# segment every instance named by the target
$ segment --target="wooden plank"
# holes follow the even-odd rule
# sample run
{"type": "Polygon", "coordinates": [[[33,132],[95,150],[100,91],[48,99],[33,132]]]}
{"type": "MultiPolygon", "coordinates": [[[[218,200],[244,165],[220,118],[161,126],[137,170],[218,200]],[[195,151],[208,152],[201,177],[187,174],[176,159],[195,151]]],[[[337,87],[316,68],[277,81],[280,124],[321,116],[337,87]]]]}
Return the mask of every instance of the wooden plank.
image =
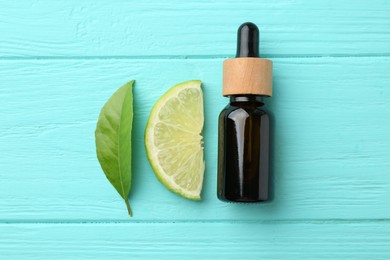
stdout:
{"type": "Polygon", "coordinates": [[[276,224],[220,223],[174,223],[94,224],[85,225],[75,224],[0,224],[0,254],[7,259],[116,259],[140,258],[145,259],[181,259],[185,258],[196,259],[285,259],[289,258],[310,259],[388,259],[390,255],[390,226],[388,222],[384,223],[327,223],[323,224],[301,223],[276,224]]]}
{"type": "Polygon", "coordinates": [[[390,54],[390,3],[385,0],[375,0],[369,2],[352,0],[332,2],[326,0],[316,1],[305,0],[287,1],[243,1],[227,0],[207,1],[209,0],[183,2],[178,0],[156,1],[107,1],[97,2],[92,0],[80,1],[76,0],[66,1],[2,1],[0,9],[0,57],[41,56],[154,56],[159,55],[168,56],[172,55],[187,56],[233,56],[235,52],[236,30],[241,23],[248,21],[256,22],[261,27],[261,52],[268,57],[285,56],[371,55],[390,54]]]}
{"type": "Polygon", "coordinates": [[[0,62],[0,166],[0,220],[124,220],[128,219],[124,203],[105,179],[95,157],[94,130],[99,110],[113,91],[130,79],[137,79],[135,87],[134,156],[134,180],[130,199],[136,220],[256,220],[279,219],[359,219],[388,219],[390,215],[390,137],[389,76],[390,58],[327,58],[274,59],[274,97],[267,101],[267,108],[275,114],[272,163],[274,175],[275,202],[263,205],[240,205],[219,202],[216,197],[217,119],[219,112],[228,102],[221,95],[221,59],[203,60],[130,60],[118,59],[96,60],[9,60],[0,62]],[[205,98],[205,142],[206,174],[202,202],[196,202],[185,200],[169,192],[157,181],[146,158],[143,142],[143,133],[150,109],[159,96],[175,83],[194,78],[202,79],[205,98]]]}

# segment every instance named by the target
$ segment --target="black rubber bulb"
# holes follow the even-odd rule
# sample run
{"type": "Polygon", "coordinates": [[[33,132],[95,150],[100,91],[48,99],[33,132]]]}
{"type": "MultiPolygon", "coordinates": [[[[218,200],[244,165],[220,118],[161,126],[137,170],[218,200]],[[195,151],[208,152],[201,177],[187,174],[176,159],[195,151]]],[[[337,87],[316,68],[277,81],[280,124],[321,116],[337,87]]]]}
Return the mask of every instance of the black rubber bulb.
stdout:
{"type": "Polygon", "coordinates": [[[237,47],[237,52],[236,57],[259,57],[259,31],[258,27],[254,24],[250,22],[246,22],[240,26],[238,30],[237,47]]]}

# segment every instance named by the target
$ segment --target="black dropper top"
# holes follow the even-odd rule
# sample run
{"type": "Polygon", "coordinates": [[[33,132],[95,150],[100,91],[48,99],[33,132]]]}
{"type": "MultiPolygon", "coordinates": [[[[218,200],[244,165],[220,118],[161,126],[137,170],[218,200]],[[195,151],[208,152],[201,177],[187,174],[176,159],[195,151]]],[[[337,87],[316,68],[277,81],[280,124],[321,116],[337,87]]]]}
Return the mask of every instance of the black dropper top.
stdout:
{"type": "Polygon", "coordinates": [[[241,57],[259,57],[259,31],[258,27],[254,24],[250,22],[246,22],[240,26],[238,30],[237,47],[237,51],[236,58],[241,57]]]}

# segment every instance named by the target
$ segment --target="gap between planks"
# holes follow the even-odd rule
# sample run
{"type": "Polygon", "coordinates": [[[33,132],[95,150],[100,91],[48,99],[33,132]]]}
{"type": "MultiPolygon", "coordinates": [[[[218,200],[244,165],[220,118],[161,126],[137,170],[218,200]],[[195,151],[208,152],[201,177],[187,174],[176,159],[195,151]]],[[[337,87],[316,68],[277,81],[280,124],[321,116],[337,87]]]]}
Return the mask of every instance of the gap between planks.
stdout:
{"type": "MultiPolygon", "coordinates": [[[[0,56],[0,61],[16,60],[83,60],[116,60],[137,59],[152,60],[157,59],[168,60],[175,59],[179,60],[202,59],[224,59],[231,58],[233,55],[223,54],[218,55],[164,55],[126,56],[120,55],[122,56],[0,56]]],[[[262,59],[263,58],[307,58],[305,59],[330,57],[337,58],[357,58],[380,57],[390,57],[390,53],[373,53],[369,54],[330,54],[326,55],[314,54],[305,55],[297,54],[282,54],[278,55],[278,54],[261,55],[262,59]]]]}
{"type": "Polygon", "coordinates": [[[325,219],[321,220],[311,219],[287,220],[112,220],[108,219],[96,220],[52,220],[49,219],[45,220],[0,220],[0,225],[15,225],[38,224],[44,225],[51,224],[58,225],[91,224],[95,225],[116,224],[233,224],[277,224],[281,225],[300,224],[311,224],[315,225],[326,224],[338,224],[342,225],[351,224],[353,225],[358,224],[381,224],[390,225],[390,219],[325,219]]]}

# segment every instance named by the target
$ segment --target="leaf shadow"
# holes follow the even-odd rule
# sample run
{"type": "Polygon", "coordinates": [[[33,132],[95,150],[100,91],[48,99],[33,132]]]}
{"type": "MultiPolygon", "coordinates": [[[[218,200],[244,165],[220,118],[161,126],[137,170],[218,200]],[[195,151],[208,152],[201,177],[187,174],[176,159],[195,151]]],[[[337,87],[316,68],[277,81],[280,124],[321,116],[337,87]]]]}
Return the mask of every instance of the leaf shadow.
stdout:
{"type": "Polygon", "coordinates": [[[132,181],[130,191],[128,197],[130,201],[136,201],[135,197],[139,194],[138,190],[142,190],[142,179],[141,175],[143,170],[142,168],[144,159],[146,158],[146,153],[144,147],[144,131],[145,127],[140,111],[142,107],[142,97],[138,96],[137,83],[135,83],[133,87],[133,113],[132,136],[132,181]]]}

